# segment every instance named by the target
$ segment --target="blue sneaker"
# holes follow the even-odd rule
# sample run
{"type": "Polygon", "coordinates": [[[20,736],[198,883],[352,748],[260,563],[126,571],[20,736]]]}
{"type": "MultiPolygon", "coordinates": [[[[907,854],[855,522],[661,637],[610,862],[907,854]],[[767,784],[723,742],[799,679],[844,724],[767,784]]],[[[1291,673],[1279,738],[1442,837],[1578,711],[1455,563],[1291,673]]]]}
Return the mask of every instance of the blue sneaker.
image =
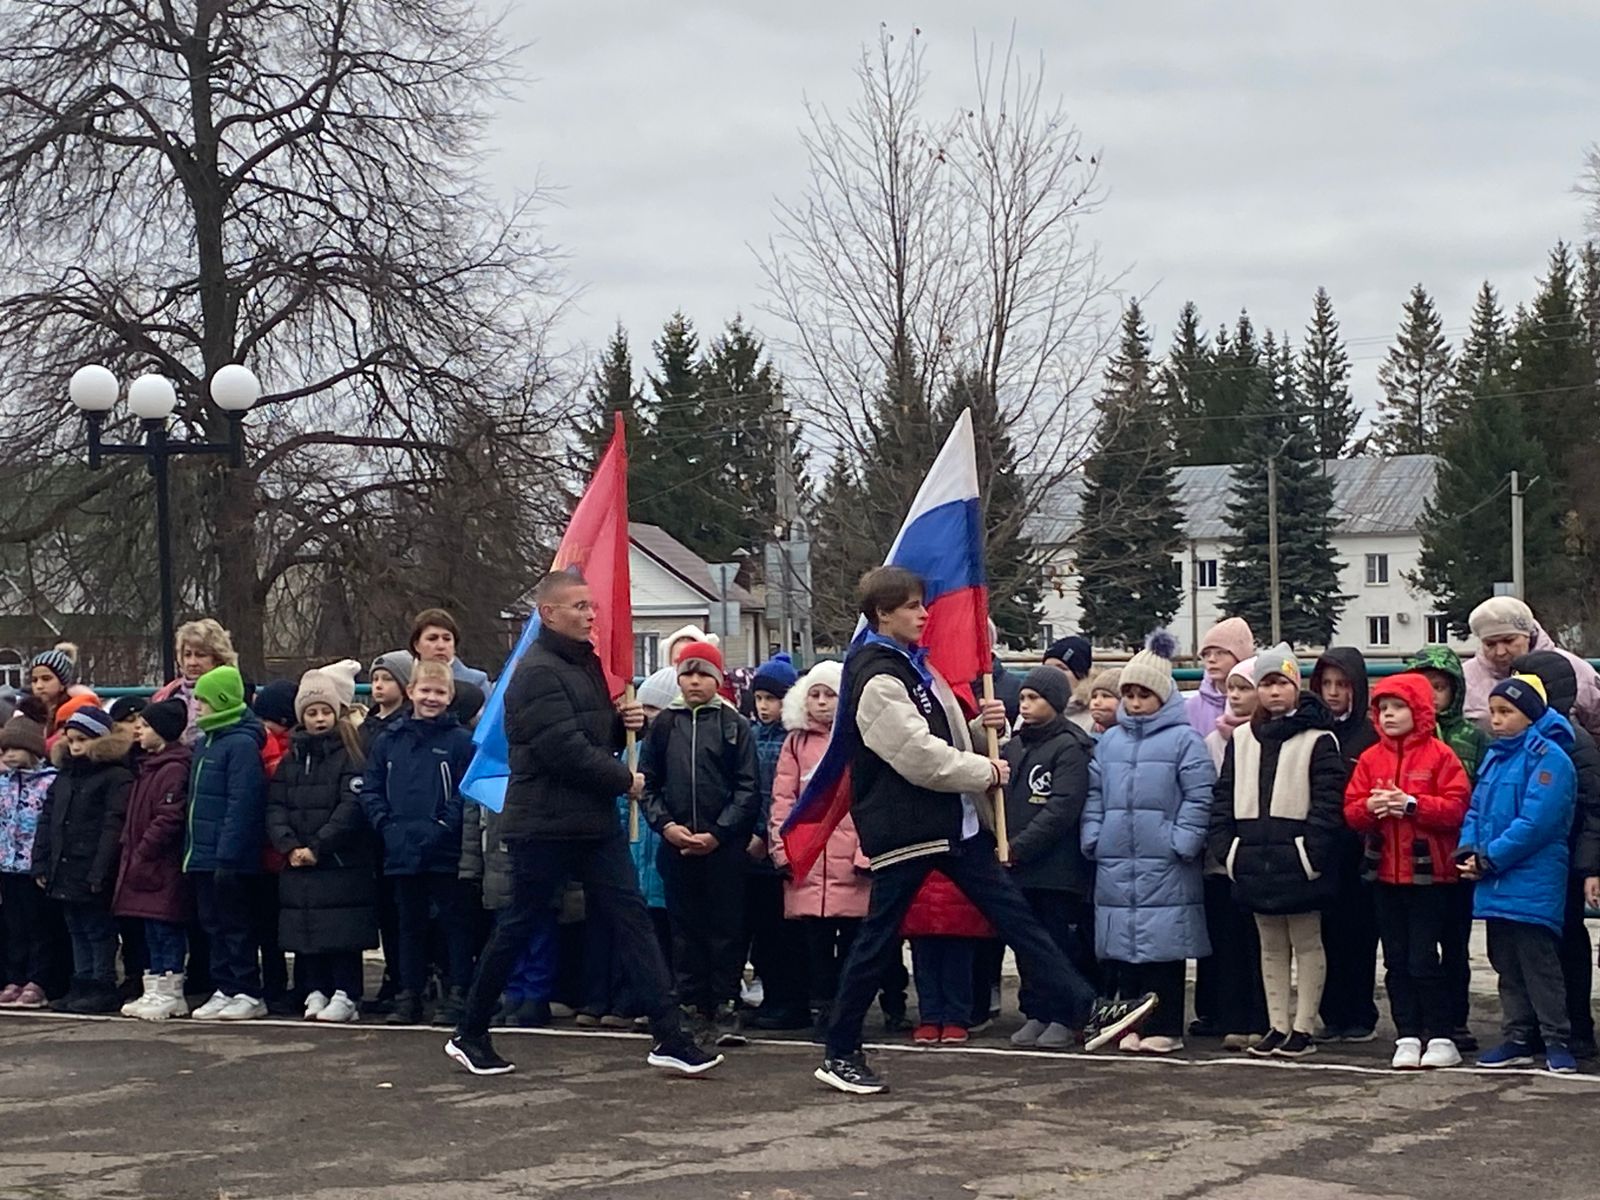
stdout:
{"type": "Polygon", "coordinates": [[[1577,1072],[1577,1062],[1575,1057],[1566,1046],[1558,1045],[1548,1046],[1546,1053],[1546,1065],[1549,1072],[1557,1074],[1573,1074],[1577,1072]]]}
{"type": "Polygon", "coordinates": [[[1534,1064],[1535,1059],[1531,1049],[1527,1044],[1508,1041],[1480,1055],[1477,1061],[1478,1066],[1491,1069],[1530,1066],[1534,1064]]]}

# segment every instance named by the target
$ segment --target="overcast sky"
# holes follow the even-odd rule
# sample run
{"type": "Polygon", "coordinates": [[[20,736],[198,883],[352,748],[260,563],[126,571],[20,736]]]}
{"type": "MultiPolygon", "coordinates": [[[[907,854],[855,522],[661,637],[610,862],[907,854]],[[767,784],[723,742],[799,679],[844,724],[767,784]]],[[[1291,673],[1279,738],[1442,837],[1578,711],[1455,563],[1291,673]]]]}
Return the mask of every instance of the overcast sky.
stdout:
{"type": "Polygon", "coordinates": [[[931,111],[944,112],[971,93],[973,41],[1005,40],[1015,20],[1018,48],[1029,62],[1042,53],[1049,87],[1064,98],[1088,145],[1103,148],[1107,204],[1089,222],[1108,265],[1127,269],[1127,291],[1144,296],[1161,345],[1183,300],[1193,297],[1210,327],[1248,307],[1257,325],[1301,333],[1317,285],[1329,287],[1355,362],[1358,398],[1371,405],[1376,368],[1412,282],[1421,280],[1440,302],[1451,341],[1460,341],[1479,282],[1492,279],[1509,307],[1530,295],[1553,241],[1584,237],[1585,204],[1572,190],[1586,145],[1600,137],[1600,7],[1591,2],[1343,0],[1338,4],[1014,1],[1009,5],[933,0],[917,3],[816,0],[785,4],[699,0],[667,4],[589,0],[578,5],[514,4],[506,32],[529,45],[523,67],[531,82],[493,129],[492,178],[509,191],[542,180],[561,189],[546,230],[568,253],[568,276],[584,293],[563,327],[566,342],[597,347],[620,317],[642,362],[664,318],[681,306],[707,334],[738,310],[770,332],[753,246],[773,232],[773,198],[798,196],[806,170],[798,135],[805,96],[843,110],[856,96],[853,64],[882,21],[901,34],[918,25],[928,47],[931,111]]]}

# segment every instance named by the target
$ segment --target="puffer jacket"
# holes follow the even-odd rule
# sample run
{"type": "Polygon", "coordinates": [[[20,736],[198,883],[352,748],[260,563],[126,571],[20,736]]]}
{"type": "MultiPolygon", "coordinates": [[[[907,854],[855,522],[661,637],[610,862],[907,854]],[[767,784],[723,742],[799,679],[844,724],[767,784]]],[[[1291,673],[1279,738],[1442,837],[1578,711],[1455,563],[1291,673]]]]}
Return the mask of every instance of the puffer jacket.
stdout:
{"type": "Polygon", "coordinates": [[[182,856],[192,758],[191,748],[180,740],[137,760],[121,842],[120,862],[113,907],[116,916],[187,924],[193,917],[193,898],[182,870],[182,856]]]}
{"type": "MultiPolygon", "coordinates": [[[[870,893],[869,863],[860,845],[853,819],[847,813],[831,832],[822,853],[804,878],[794,879],[782,837],[774,838],[770,847],[774,863],[791,876],[784,883],[784,917],[864,918],[870,893]]],[[[823,756],[832,730],[809,721],[806,714],[806,692],[819,681],[837,690],[840,683],[839,664],[820,664],[794,685],[784,699],[783,721],[790,731],[779,758],[773,786],[772,829],[779,829],[792,811],[823,756]]]]}
{"type": "Polygon", "coordinates": [[[46,763],[32,769],[0,770],[0,874],[31,874],[33,869],[35,845],[46,794],[56,775],[55,766],[46,763]]]}
{"type": "Polygon", "coordinates": [[[1453,682],[1451,703],[1441,711],[1436,711],[1437,735],[1456,753],[1470,780],[1475,778],[1479,763],[1489,743],[1488,736],[1464,716],[1465,680],[1460,657],[1447,646],[1431,644],[1424,646],[1403,663],[1408,669],[1416,671],[1436,671],[1448,675],[1453,682]]]}
{"type": "Polygon", "coordinates": [[[498,912],[508,908],[511,902],[512,878],[509,848],[502,837],[502,815],[470,801],[463,804],[461,852],[458,868],[458,877],[479,884],[482,905],[486,910],[498,912]]]}
{"type": "Polygon", "coordinates": [[[906,937],[941,937],[994,938],[996,934],[994,927],[949,877],[936,870],[929,872],[914,898],[902,923],[900,934],[906,937]]]}
{"type": "Polygon", "coordinates": [[[1406,672],[1380,681],[1372,690],[1371,715],[1380,740],[1361,755],[1345,792],[1345,818],[1351,829],[1365,837],[1366,875],[1383,884],[1420,885],[1456,882],[1458,875],[1454,858],[1472,787],[1458,757],[1436,734],[1432,688],[1423,676],[1406,672]],[[1414,814],[1378,818],[1368,810],[1368,801],[1375,789],[1393,785],[1416,801],[1414,814]],[[1380,699],[1396,696],[1409,707],[1415,727],[1398,740],[1384,735],[1378,720],[1380,699]]]}
{"type": "Polygon", "coordinates": [[[1559,936],[1563,928],[1569,854],[1567,836],[1571,826],[1576,784],[1575,772],[1567,752],[1572,743],[1571,725],[1553,707],[1528,729],[1512,737],[1495,739],[1485,756],[1461,832],[1459,853],[1477,854],[1485,869],[1474,890],[1474,916],[1542,925],[1559,936]]]}
{"type": "Polygon", "coordinates": [[[1215,790],[1210,823],[1209,852],[1226,866],[1236,902],[1248,911],[1272,916],[1316,912],[1337,892],[1340,842],[1350,834],[1344,821],[1343,802],[1347,771],[1332,729],[1332,715],[1315,695],[1302,691],[1296,710],[1276,718],[1259,711],[1254,720],[1236,729],[1226,751],[1215,790]]]}
{"type": "Polygon", "coordinates": [[[1539,651],[1517,658],[1513,664],[1513,672],[1536,675],[1544,683],[1549,706],[1569,719],[1574,743],[1568,751],[1576,774],[1576,799],[1569,845],[1572,852],[1571,872],[1581,877],[1600,875],[1600,749],[1592,735],[1580,725],[1572,723],[1571,711],[1577,695],[1576,673],[1563,655],[1550,651],[1539,651]]]}
{"type": "MultiPolygon", "coordinates": [[[[1536,620],[1529,638],[1529,651],[1552,651],[1567,659],[1573,668],[1577,685],[1577,691],[1572,710],[1572,719],[1600,740],[1600,676],[1588,662],[1558,646],[1536,620]]],[[[1491,689],[1506,676],[1496,674],[1481,648],[1463,667],[1466,686],[1464,712],[1467,719],[1474,722],[1487,734],[1491,733],[1488,717],[1488,700],[1491,689]]]]}
{"type": "Polygon", "coordinates": [[[1021,888],[1063,891],[1087,900],[1093,884],[1094,868],[1085,857],[1080,844],[1081,822],[1090,787],[1090,763],[1096,741],[1063,714],[1042,725],[1022,724],[1003,750],[1003,758],[1010,763],[1011,776],[1004,795],[1012,879],[1021,888]]]}
{"type": "Polygon", "coordinates": [[[1203,737],[1209,734],[1215,727],[1217,719],[1227,711],[1225,687],[1205,675],[1195,692],[1189,694],[1187,701],[1188,719],[1192,728],[1203,737]]]}
{"type": "Polygon", "coordinates": [[[60,902],[85,903],[104,894],[108,906],[118,865],[118,847],[133,777],[127,764],[132,745],[131,734],[117,729],[90,742],[83,756],[71,756],[64,738],[50,751],[57,773],[48,790],[40,817],[34,851],[33,875],[45,879],[47,895],[60,902]]]}
{"type": "Polygon", "coordinates": [[[1190,724],[1183,698],[1175,688],[1155,714],[1135,717],[1119,706],[1117,724],[1096,742],[1081,830],[1082,851],[1095,862],[1094,914],[1097,958],[1126,963],[1172,962],[1209,955],[1201,859],[1206,844],[1215,770],[1203,740],[1190,724]]]}
{"type": "Polygon", "coordinates": [[[247,711],[237,723],[201,734],[195,745],[191,772],[188,823],[183,867],[186,872],[229,870],[245,873],[260,872],[265,838],[266,775],[261,756],[267,733],[257,717],[247,711]]]}
{"type": "Polygon", "coordinates": [[[268,836],[273,847],[286,861],[294,849],[308,848],[318,860],[314,866],[285,866],[279,881],[279,939],[283,949],[309,954],[364,950],[378,945],[376,849],[362,804],[363,772],[336,729],[318,735],[297,729],[269,784],[266,815],[268,836]]]}
{"type": "Polygon", "coordinates": [[[648,731],[641,756],[641,769],[646,781],[643,810],[652,828],[661,833],[674,822],[696,833],[713,833],[721,846],[745,846],[759,817],[760,801],[756,752],[749,724],[725,699],[715,695],[711,702],[691,709],[681,697],[655,717],[648,731]]]}
{"type": "Polygon", "coordinates": [[[458,874],[462,843],[463,803],[458,787],[474,755],[472,735],[448,712],[430,720],[411,715],[384,732],[375,744],[362,781],[361,797],[368,821],[382,840],[384,876],[403,876],[436,873],[458,874]]]}

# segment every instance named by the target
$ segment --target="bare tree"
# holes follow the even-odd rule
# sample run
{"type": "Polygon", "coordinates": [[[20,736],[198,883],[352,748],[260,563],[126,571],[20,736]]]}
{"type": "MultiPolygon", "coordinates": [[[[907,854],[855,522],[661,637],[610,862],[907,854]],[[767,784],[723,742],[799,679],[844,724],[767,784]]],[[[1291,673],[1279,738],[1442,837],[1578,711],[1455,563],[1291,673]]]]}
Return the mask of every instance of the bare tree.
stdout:
{"type": "MultiPolygon", "coordinates": [[[[124,374],[157,369],[179,385],[178,433],[220,440],[227,427],[205,384],[227,362],[251,364],[268,389],[249,419],[250,462],[237,472],[186,459],[174,477],[182,512],[181,599],[185,607],[213,609],[233,631],[248,664],[260,667],[267,604],[299,573],[325,579],[354,564],[365,520],[421,502],[490,439],[498,473],[466,481],[489,496],[528,498],[561,457],[551,435],[566,406],[554,395],[545,335],[559,305],[553,255],[536,234],[537,190],[504,212],[491,201],[476,169],[488,104],[509,81],[508,55],[495,22],[467,0],[36,0],[0,14],[0,193],[8,218],[0,235],[0,362],[6,373],[7,469],[34,480],[53,503],[0,518],[0,539],[32,543],[93,498],[139,486],[130,467],[88,476],[71,449],[80,427],[63,412],[66,377],[84,362],[103,362],[124,374]]],[[[477,547],[460,541],[455,556],[470,560],[477,547]]]]}

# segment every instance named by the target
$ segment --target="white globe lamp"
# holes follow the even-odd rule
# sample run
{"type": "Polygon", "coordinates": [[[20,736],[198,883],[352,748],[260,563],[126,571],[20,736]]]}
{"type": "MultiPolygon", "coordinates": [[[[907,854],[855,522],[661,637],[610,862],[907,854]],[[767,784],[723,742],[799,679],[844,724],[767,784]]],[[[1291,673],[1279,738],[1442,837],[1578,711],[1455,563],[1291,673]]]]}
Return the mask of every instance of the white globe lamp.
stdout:
{"type": "Polygon", "coordinates": [[[110,370],[100,365],[88,365],[77,370],[72,376],[69,383],[69,396],[73,404],[85,413],[107,413],[115,406],[119,390],[118,380],[110,370]]]}
{"type": "Polygon", "coordinates": [[[134,380],[128,388],[129,407],[136,417],[146,420],[164,420],[170,416],[176,406],[177,398],[173,384],[163,376],[154,373],[144,375],[134,380]]]}
{"type": "Polygon", "coordinates": [[[213,376],[210,385],[211,397],[220,408],[229,413],[242,413],[250,409],[260,397],[261,387],[255,375],[247,368],[239,364],[228,364],[219,369],[213,376]]]}

